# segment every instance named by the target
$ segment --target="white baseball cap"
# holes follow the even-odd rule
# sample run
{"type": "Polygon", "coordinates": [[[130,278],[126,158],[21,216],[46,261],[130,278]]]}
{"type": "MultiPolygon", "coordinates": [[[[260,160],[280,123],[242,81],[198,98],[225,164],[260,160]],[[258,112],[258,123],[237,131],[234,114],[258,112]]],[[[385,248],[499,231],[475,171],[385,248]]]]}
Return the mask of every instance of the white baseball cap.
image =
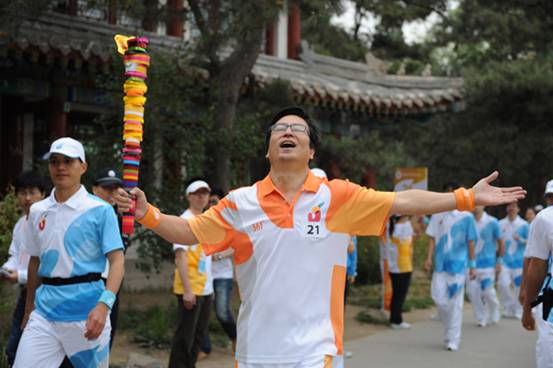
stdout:
{"type": "Polygon", "coordinates": [[[56,140],[52,143],[49,152],[42,157],[45,159],[49,159],[52,154],[60,154],[72,158],[79,158],[82,162],[86,162],[85,157],[85,153],[83,145],[78,141],[72,138],[68,137],[64,137],[56,140]]]}
{"type": "Polygon", "coordinates": [[[551,180],[547,182],[545,191],[544,195],[553,194],[553,180],[551,180]]]}
{"type": "Polygon", "coordinates": [[[200,189],[207,189],[211,193],[211,189],[207,182],[206,182],[202,180],[196,180],[188,185],[185,192],[187,196],[188,194],[194,193],[200,189]]]}
{"type": "Polygon", "coordinates": [[[313,168],[309,170],[316,176],[322,178],[327,178],[326,172],[323,170],[319,168],[313,168]]]}

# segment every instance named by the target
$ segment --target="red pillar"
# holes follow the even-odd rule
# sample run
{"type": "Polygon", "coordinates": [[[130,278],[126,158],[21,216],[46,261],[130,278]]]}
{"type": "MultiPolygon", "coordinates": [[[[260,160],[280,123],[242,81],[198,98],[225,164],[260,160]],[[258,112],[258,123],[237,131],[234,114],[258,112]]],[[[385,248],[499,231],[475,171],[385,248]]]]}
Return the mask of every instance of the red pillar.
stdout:
{"type": "Polygon", "coordinates": [[[48,127],[50,134],[54,139],[66,136],[67,134],[67,114],[64,110],[64,102],[60,100],[56,99],[52,99],[48,105],[49,110],[48,113],[48,127]]]}
{"type": "Polygon", "coordinates": [[[183,36],[183,16],[184,4],[183,0],[167,0],[167,7],[169,11],[169,18],[166,31],[167,35],[182,38],[183,36]]]}
{"type": "Polygon", "coordinates": [[[265,53],[268,55],[274,55],[275,53],[274,40],[275,24],[272,22],[266,26],[265,35],[265,53]]]}
{"type": "Polygon", "coordinates": [[[117,0],[109,0],[108,3],[108,23],[113,25],[117,23],[117,0]]]}
{"type": "Polygon", "coordinates": [[[292,5],[289,7],[288,26],[288,48],[287,53],[289,59],[299,59],[299,51],[301,39],[301,29],[300,10],[297,5],[292,5]]]}

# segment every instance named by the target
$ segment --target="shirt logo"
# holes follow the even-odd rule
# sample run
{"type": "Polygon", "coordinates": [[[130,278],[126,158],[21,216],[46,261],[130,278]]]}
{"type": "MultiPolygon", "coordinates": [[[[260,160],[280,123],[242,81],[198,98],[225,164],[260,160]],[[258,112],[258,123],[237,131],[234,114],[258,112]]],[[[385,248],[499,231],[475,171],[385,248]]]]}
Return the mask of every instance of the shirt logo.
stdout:
{"type": "Polygon", "coordinates": [[[324,204],[324,202],[321,202],[321,203],[311,209],[311,212],[308,213],[308,222],[320,222],[321,220],[321,208],[324,204]]]}
{"type": "Polygon", "coordinates": [[[258,231],[262,230],[263,226],[263,222],[259,221],[261,222],[254,223],[252,226],[253,230],[253,232],[260,232],[258,231]]]}
{"type": "Polygon", "coordinates": [[[48,216],[44,215],[42,216],[41,216],[38,226],[39,230],[42,231],[45,229],[46,221],[46,217],[48,216]]]}

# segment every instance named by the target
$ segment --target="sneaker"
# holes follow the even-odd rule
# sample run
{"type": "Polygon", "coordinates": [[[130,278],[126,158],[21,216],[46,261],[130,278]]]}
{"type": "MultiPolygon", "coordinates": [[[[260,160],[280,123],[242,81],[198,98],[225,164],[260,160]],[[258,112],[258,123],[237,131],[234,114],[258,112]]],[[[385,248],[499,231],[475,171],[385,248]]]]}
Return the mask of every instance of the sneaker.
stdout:
{"type": "Polygon", "coordinates": [[[449,351],[456,351],[458,350],[458,346],[452,343],[448,343],[450,344],[447,344],[446,349],[449,351]]]}
{"type": "Polygon", "coordinates": [[[485,327],[487,326],[486,322],[478,322],[478,327],[485,327]]]}
{"type": "Polygon", "coordinates": [[[350,351],[345,351],[344,353],[344,357],[347,359],[351,358],[353,355],[354,354],[350,351]]]}
{"type": "Polygon", "coordinates": [[[403,322],[399,324],[390,324],[390,327],[393,329],[399,330],[400,329],[407,329],[411,328],[411,324],[404,322],[403,322]]]}
{"type": "Polygon", "coordinates": [[[433,321],[439,321],[441,320],[439,314],[437,313],[435,313],[431,315],[430,318],[433,321]]]}

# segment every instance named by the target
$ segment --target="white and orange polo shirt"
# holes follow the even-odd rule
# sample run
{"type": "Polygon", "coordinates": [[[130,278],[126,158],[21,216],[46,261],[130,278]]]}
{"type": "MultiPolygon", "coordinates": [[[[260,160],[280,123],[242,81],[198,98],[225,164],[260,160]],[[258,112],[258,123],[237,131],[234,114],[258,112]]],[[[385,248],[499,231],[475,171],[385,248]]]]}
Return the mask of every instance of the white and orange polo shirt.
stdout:
{"type": "Polygon", "coordinates": [[[191,229],[208,255],[233,247],[237,278],[242,300],[238,320],[237,361],[244,363],[268,364],[301,362],[312,357],[342,354],[344,295],[347,249],[349,235],[380,235],[385,227],[395,194],[367,189],[343,180],[328,181],[309,173],[300,192],[290,204],[273,184],[269,176],[251,186],[233,191],[218,204],[203,214],[189,219],[191,229]]]}

